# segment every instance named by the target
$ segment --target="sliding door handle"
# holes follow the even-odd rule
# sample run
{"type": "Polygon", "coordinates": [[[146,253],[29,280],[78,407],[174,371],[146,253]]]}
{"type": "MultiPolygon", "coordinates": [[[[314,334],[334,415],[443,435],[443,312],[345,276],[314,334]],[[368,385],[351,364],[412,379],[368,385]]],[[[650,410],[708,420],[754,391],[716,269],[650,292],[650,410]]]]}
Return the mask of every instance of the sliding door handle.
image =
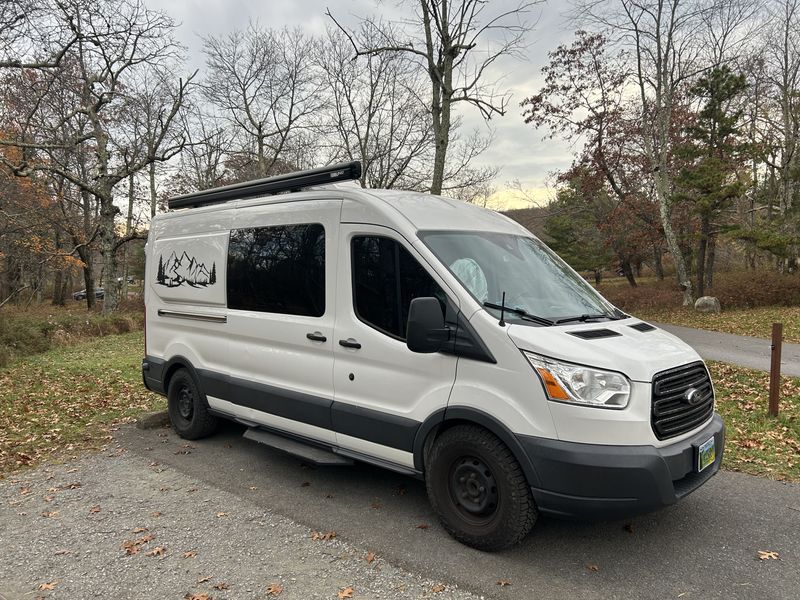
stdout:
{"type": "Polygon", "coordinates": [[[359,349],[361,348],[361,344],[352,338],[347,338],[349,339],[343,340],[345,339],[339,340],[339,344],[344,347],[348,348],[359,349]]]}
{"type": "Polygon", "coordinates": [[[321,333],[317,331],[318,332],[308,333],[306,335],[307,339],[314,341],[321,342],[326,342],[327,340],[326,336],[325,336],[321,333]]]}

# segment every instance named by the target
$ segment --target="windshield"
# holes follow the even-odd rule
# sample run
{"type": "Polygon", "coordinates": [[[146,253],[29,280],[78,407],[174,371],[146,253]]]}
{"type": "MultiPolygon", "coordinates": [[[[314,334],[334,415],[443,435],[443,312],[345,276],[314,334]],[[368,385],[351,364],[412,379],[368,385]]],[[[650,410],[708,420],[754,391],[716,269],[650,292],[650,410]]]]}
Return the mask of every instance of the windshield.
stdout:
{"type": "MultiPolygon", "coordinates": [[[[419,236],[436,256],[480,303],[500,305],[505,292],[505,307],[517,309],[516,313],[506,312],[507,320],[523,320],[525,313],[557,322],[561,319],[584,320],[591,318],[619,318],[619,312],[543,243],[535,238],[520,235],[466,231],[422,232],[419,236]]],[[[499,309],[486,307],[492,314],[499,316],[499,309]]]]}

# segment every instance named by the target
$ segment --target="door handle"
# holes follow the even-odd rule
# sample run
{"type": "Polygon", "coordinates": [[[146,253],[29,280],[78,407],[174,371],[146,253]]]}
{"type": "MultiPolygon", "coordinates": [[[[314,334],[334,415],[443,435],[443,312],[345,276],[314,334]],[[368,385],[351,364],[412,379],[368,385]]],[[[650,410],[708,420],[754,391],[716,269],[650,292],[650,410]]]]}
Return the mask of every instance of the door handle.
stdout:
{"type": "Polygon", "coordinates": [[[339,340],[339,344],[344,347],[348,348],[359,349],[361,348],[361,344],[352,338],[347,338],[349,339],[343,340],[345,339],[339,340]]]}
{"type": "Polygon", "coordinates": [[[308,333],[306,335],[307,339],[314,341],[321,342],[326,342],[327,340],[326,336],[325,336],[321,333],[317,331],[318,332],[308,333]]]}

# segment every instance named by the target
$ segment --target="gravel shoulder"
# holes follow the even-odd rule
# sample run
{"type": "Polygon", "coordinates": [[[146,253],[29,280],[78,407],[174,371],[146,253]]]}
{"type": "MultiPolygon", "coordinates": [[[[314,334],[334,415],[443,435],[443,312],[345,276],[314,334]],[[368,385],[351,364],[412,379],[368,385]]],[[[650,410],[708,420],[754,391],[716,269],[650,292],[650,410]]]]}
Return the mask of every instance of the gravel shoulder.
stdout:
{"type": "MultiPolygon", "coordinates": [[[[354,598],[444,598],[469,600],[477,597],[448,583],[427,579],[396,567],[381,558],[368,555],[371,549],[346,543],[336,538],[314,540],[312,530],[243,498],[116,446],[103,452],[58,466],[46,466],[0,481],[0,599],[65,598],[70,600],[87,598],[232,599],[279,597],[283,599],[337,598],[350,587],[354,598]]],[[[253,487],[249,492],[264,499],[271,489],[253,487]]]]}

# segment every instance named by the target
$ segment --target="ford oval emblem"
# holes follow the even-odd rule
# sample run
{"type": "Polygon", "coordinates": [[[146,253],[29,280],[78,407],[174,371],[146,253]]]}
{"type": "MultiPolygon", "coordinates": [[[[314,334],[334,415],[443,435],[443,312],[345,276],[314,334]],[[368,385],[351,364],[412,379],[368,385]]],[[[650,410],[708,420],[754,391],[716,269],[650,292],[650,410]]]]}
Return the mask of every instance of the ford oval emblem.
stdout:
{"type": "Polygon", "coordinates": [[[683,397],[684,401],[688,404],[693,406],[699,404],[702,399],[700,392],[697,388],[691,387],[684,392],[683,397]]]}

